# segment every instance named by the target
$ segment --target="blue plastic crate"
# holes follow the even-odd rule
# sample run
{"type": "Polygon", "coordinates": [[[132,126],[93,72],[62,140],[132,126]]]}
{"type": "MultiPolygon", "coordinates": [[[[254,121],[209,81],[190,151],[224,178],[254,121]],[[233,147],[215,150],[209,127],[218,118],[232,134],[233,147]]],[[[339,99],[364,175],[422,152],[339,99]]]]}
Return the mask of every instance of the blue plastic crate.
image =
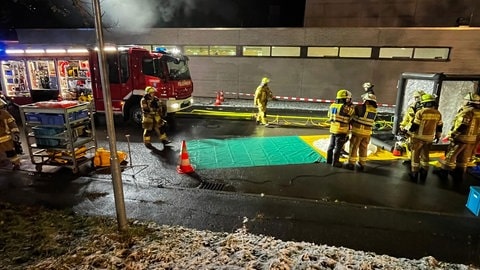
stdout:
{"type": "Polygon", "coordinates": [[[477,216],[479,215],[480,209],[480,186],[471,186],[469,195],[466,206],[471,212],[477,216]]]}
{"type": "Polygon", "coordinates": [[[41,124],[46,125],[62,125],[65,123],[64,116],[61,114],[39,114],[41,120],[41,124]]]}
{"type": "Polygon", "coordinates": [[[53,147],[62,146],[66,144],[65,139],[61,138],[57,139],[53,138],[42,138],[42,136],[57,136],[63,133],[64,130],[59,128],[37,127],[33,127],[35,128],[32,128],[34,134],[37,147],[53,147]]]}
{"type": "Polygon", "coordinates": [[[26,122],[33,123],[41,123],[41,118],[39,114],[37,113],[26,113],[25,116],[26,122]]]}

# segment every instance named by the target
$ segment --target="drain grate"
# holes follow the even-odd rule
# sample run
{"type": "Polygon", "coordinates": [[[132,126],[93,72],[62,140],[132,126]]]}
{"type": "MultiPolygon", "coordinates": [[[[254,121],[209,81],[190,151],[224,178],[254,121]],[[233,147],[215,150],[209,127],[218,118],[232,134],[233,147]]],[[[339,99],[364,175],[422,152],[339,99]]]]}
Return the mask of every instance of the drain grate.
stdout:
{"type": "Polygon", "coordinates": [[[205,189],[219,191],[223,191],[225,187],[225,184],[221,183],[203,182],[197,187],[200,189],[205,189]]]}

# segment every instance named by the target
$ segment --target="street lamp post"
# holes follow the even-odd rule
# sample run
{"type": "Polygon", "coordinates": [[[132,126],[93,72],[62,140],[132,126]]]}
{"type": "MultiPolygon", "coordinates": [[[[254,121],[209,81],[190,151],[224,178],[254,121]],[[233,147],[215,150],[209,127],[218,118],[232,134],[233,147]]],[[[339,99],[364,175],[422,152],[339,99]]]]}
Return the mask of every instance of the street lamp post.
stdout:
{"type": "Polygon", "coordinates": [[[106,118],[107,132],[109,139],[112,180],[115,202],[118,226],[119,231],[125,231],[128,226],[125,207],[123,188],[121,176],[121,169],[117,154],[116,139],[113,114],[110,89],[108,79],[108,75],[106,71],[106,59],[104,49],[103,30],[102,26],[101,11],[99,0],[93,0],[93,6],[95,21],[96,36],[98,45],[99,65],[103,97],[104,97],[105,114],[106,118]]]}

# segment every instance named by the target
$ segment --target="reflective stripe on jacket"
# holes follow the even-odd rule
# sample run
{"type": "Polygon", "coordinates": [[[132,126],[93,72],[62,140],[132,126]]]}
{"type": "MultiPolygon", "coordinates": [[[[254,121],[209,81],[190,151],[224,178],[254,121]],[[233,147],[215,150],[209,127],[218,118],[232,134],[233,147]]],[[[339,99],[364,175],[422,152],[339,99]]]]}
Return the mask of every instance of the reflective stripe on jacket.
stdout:
{"type": "Polygon", "coordinates": [[[443,125],[441,114],[437,109],[431,108],[422,108],[416,112],[415,117],[413,121],[414,124],[418,125],[418,129],[413,132],[412,137],[420,140],[430,142],[434,140],[437,132],[441,131],[441,128],[443,125]]]}
{"type": "Polygon", "coordinates": [[[467,143],[475,143],[478,135],[480,135],[480,109],[475,109],[469,106],[466,106],[459,110],[459,111],[455,117],[451,133],[457,132],[460,126],[464,125],[467,127],[454,138],[460,142],[467,143]]]}
{"type": "Polygon", "coordinates": [[[377,108],[371,105],[362,104],[355,107],[355,113],[352,120],[352,133],[360,135],[371,135],[377,113],[377,108]]]}
{"type": "Polygon", "coordinates": [[[330,121],[330,133],[337,134],[349,134],[349,129],[350,121],[352,117],[354,112],[354,108],[352,104],[333,103],[330,106],[328,113],[328,117],[330,121]]]}

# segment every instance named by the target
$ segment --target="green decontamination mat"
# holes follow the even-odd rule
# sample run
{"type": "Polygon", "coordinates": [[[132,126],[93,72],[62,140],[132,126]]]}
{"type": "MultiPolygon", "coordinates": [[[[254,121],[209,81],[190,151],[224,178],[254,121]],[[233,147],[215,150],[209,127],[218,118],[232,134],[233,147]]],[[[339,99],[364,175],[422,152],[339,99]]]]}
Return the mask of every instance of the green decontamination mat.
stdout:
{"type": "Polygon", "coordinates": [[[302,164],[320,162],[323,158],[309,145],[297,136],[283,136],[279,137],[256,137],[244,138],[222,139],[207,139],[187,141],[187,149],[191,164],[197,169],[210,169],[240,167],[265,166],[295,164],[302,164]]]}

